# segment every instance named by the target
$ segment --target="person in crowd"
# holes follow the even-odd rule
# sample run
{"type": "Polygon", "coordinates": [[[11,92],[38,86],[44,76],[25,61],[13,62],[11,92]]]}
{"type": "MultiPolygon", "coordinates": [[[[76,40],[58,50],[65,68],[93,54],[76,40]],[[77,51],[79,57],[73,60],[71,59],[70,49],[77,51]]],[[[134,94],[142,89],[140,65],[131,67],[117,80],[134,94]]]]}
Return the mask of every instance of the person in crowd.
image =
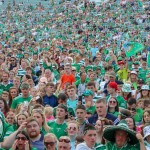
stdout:
{"type": "Polygon", "coordinates": [[[61,136],[58,141],[58,150],[71,150],[71,146],[69,137],[67,136],[61,136]]]}
{"type": "Polygon", "coordinates": [[[149,109],[145,109],[143,115],[143,124],[150,122],[150,110],[149,109]]]}
{"type": "Polygon", "coordinates": [[[115,98],[117,97],[110,97],[108,104],[108,113],[112,114],[117,117],[120,118],[119,108],[117,99],[115,98]]]}
{"type": "Polygon", "coordinates": [[[12,147],[12,146],[15,141],[16,136],[18,132],[24,130],[22,129],[26,128],[26,131],[30,139],[31,143],[31,147],[36,148],[42,150],[44,150],[44,137],[43,133],[40,133],[40,127],[37,120],[32,117],[30,117],[25,121],[27,122],[22,123],[20,127],[14,132],[4,140],[2,147],[7,149],[11,147],[12,147]]]}
{"type": "Polygon", "coordinates": [[[129,149],[133,149],[137,150],[135,149],[145,150],[145,147],[143,139],[137,135],[137,138],[136,135],[136,131],[135,133],[132,129],[131,131],[128,126],[126,121],[125,120],[121,120],[119,124],[116,126],[109,126],[104,129],[104,133],[103,135],[106,140],[110,142],[107,142],[106,145],[106,149],[120,149],[124,150],[129,149]],[[140,146],[137,148],[136,149],[135,144],[138,144],[136,143],[140,143],[140,146]]]}
{"type": "Polygon", "coordinates": [[[31,95],[29,93],[29,85],[27,83],[23,83],[21,86],[21,89],[22,95],[19,96],[14,98],[12,102],[11,108],[12,112],[13,110],[14,112],[18,105],[19,105],[23,103],[25,104],[23,105],[28,105],[28,103],[29,103],[31,99],[31,95]]]}
{"type": "Polygon", "coordinates": [[[6,118],[8,111],[9,113],[9,108],[6,101],[1,97],[0,98],[0,111],[3,112],[3,113],[6,118]]]}
{"type": "Polygon", "coordinates": [[[48,125],[51,129],[52,133],[54,133],[58,140],[61,136],[66,136],[67,134],[67,130],[66,130],[67,128],[67,124],[65,120],[66,118],[67,120],[68,110],[67,112],[67,107],[65,105],[61,104],[60,103],[56,109],[56,119],[48,122],[48,125]]]}
{"type": "Polygon", "coordinates": [[[142,124],[142,122],[143,110],[141,108],[137,108],[136,103],[137,103],[135,98],[130,98],[127,103],[127,108],[130,112],[131,114],[131,118],[132,116],[135,121],[136,125],[138,125],[142,124]]]}
{"type": "Polygon", "coordinates": [[[36,109],[33,109],[32,112],[32,114],[31,114],[33,118],[35,118],[37,120],[40,127],[41,132],[45,135],[45,134],[50,132],[50,128],[47,124],[44,113],[40,110],[36,109]]]}
{"type": "Polygon", "coordinates": [[[79,131],[78,135],[82,135],[83,133],[84,128],[87,123],[88,123],[86,119],[85,120],[86,114],[86,109],[84,105],[78,105],[76,109],[76,118],[77,116],[76,120],[79,127],[79,131]]]}
{"type": "Polygon", "coordinates": [[[45,91],[46,89],[46,94],[43,98],[43,104],[44,106],[47,105],[54,107],[56,107],[58,105],[57,98],[54,94],[54,84],[52,83],[47,83],[46,86],[45,91]]]}
{"type": "Polygon", "coordinates": [[[129,128],[130,129],[136,131],[136,127],[134,119],[131,117],[126,117],[126,119],[125,119],[129,128]]]}
{"type": "Polygon", "coordinates": [[[84,131],[83,136],[84,142],[77,145],[76,150],[89,149],[93,149],[95,145],[96,141],[96,129],[93,125],[87,124],[86,124],[84,128],[84,131]]]}
{"type": "Polygon", "coordinates": [[[107,119],[112,121],[114,124],[115,125],[119,123],[119,119],[115,116],[114,115],[107,112],[107,108],[106,99],[102,98],[104,99],[101,99],[97,100],[95,104],[96,106],[96,111],[97,113],[92,116],[89,118],[88,117],[88,122],[94,125],[95,125],[95,124],[99,117],[102,118],[100,117],[104,118],[108,118],[107,119]]]}
{"type": "Polygon", "coordinates": [[[13,144],[11,149],[14,150],[24,150],[22,149],[27,150],[38,150],[35,148],[31,148],[30,140],[29,137],[25,131],[19,131],[16,135],[15,139],[14,144],[13,144]]]}
{"type": "Polygon", "coordinates": [[[56,150],[58,141],[56,137],[53,133],[48,133],[44,136],[44,140],[45,150],[56,150]]]}

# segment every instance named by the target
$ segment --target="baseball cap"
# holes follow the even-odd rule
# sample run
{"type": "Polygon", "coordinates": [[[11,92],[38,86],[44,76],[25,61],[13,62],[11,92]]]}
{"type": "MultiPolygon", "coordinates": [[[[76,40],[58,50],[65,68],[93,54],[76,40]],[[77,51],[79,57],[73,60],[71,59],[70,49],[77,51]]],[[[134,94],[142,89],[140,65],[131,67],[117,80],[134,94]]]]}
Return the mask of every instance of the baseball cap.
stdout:
{"type": "Polygon", "coordinates": [[[87,89],[86,91],[85,89],[85,93],[84,91],[83,96],[87,96],[92,95],[93,96],[94,95],[92,91],[87,89]]]}
{"type": "Polygon", "coordinates": [[[137,76],[137,72],[134,70],[129,73],[131,74],[136,74],[137,76]]]}
{"type": "Polygon", "coordinates": [[[113,89],[118,90],[118,86],[116,82],[111,82],[107,85],[111,88],[115,88],[113,89]]]}

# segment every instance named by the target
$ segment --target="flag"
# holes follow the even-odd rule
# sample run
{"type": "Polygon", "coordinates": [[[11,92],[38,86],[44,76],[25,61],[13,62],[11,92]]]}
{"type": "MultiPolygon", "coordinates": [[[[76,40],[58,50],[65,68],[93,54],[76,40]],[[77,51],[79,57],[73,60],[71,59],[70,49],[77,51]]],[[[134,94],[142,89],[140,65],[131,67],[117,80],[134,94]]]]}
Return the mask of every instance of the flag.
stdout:
{"type": "Polygon", "coordinates": [[[136,55],[136,53],[137,53],[143,50],[144,49],[144,45],[140,43],[136,42],[128,42],[123,45],[123,46],[126,52],[126,56],[128,57],[136,55]]]}

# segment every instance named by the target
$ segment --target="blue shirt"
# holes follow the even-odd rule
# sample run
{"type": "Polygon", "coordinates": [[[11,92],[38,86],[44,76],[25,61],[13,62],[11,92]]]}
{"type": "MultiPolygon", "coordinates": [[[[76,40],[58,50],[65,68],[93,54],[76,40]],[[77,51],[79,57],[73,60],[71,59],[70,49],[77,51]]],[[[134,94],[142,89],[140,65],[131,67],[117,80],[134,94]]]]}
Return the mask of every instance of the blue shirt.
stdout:
{"type": "MultiPolygon", "coordinates": [[[[108,112],[105,118],[107,118],[107,119],[112,121],[114,124],[115,125],[117,125],[119,123],[119,119],[115,116],[109,113],[108,112]]],[[[97,120],[98,120],[98,114],[96,114],[88,118],[88,122],[91,124],[95,125],[97,120]]]]}
{"type": "Polygon", "coordinates": [[[45,148],[44,143],[44,136],[41,132],[41,136],[39,140],[37,141],[32,142],[31,140],[31,146],[38,149],[39,150],[44,150],[44,146],[45,148]]]}
{"type": "Polygon", "coordinates": [[[98,48],[96,46],[95,48],[91,48],[92,56],[93,57],[97,56],[96,55],[97,50],[98,52],[98,48]]]}
{"type": "Polygon", "coordinates": [[[43,105],[45,106],[46,105],[50,105],[52,107],[56,107],[58,104],[57,97],[54,95],[50,95],[52,96],[45,95],[43,98],[43,105]]]}

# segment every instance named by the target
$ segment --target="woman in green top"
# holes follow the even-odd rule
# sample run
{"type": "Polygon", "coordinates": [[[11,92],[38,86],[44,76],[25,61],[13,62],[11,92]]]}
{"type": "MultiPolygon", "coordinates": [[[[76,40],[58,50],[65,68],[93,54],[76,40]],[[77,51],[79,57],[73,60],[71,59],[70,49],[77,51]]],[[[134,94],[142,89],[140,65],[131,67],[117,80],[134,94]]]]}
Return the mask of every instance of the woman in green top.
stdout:
{"type": "Polygon", "coordinates": [[[36,148],[31,148],[30,141],[30,140],[26,132],[24,131],[19,131],[16,135],[16,137],[13,145],[12,146],[11,150],[36,150],[36,148]]]}
{"type": "Polygon", "coordinates": [[[37,119],[38,122],[40,126],[40,128],[44,135],[47,133],[50,133],[50,127],[47,125],[44,113],[43,114],[42,110],[38,110],[34,109],[32,112],[32,116],[37,119]]]}
{"type": "Polygon", "coordinates": [[[116,98],[117,97],[110,97],[108,103],[108,113],[110,113],[119,118],[120,117],[119,114],[120,116],[119,111],[119,107],[118,102],[116,98]]]}

